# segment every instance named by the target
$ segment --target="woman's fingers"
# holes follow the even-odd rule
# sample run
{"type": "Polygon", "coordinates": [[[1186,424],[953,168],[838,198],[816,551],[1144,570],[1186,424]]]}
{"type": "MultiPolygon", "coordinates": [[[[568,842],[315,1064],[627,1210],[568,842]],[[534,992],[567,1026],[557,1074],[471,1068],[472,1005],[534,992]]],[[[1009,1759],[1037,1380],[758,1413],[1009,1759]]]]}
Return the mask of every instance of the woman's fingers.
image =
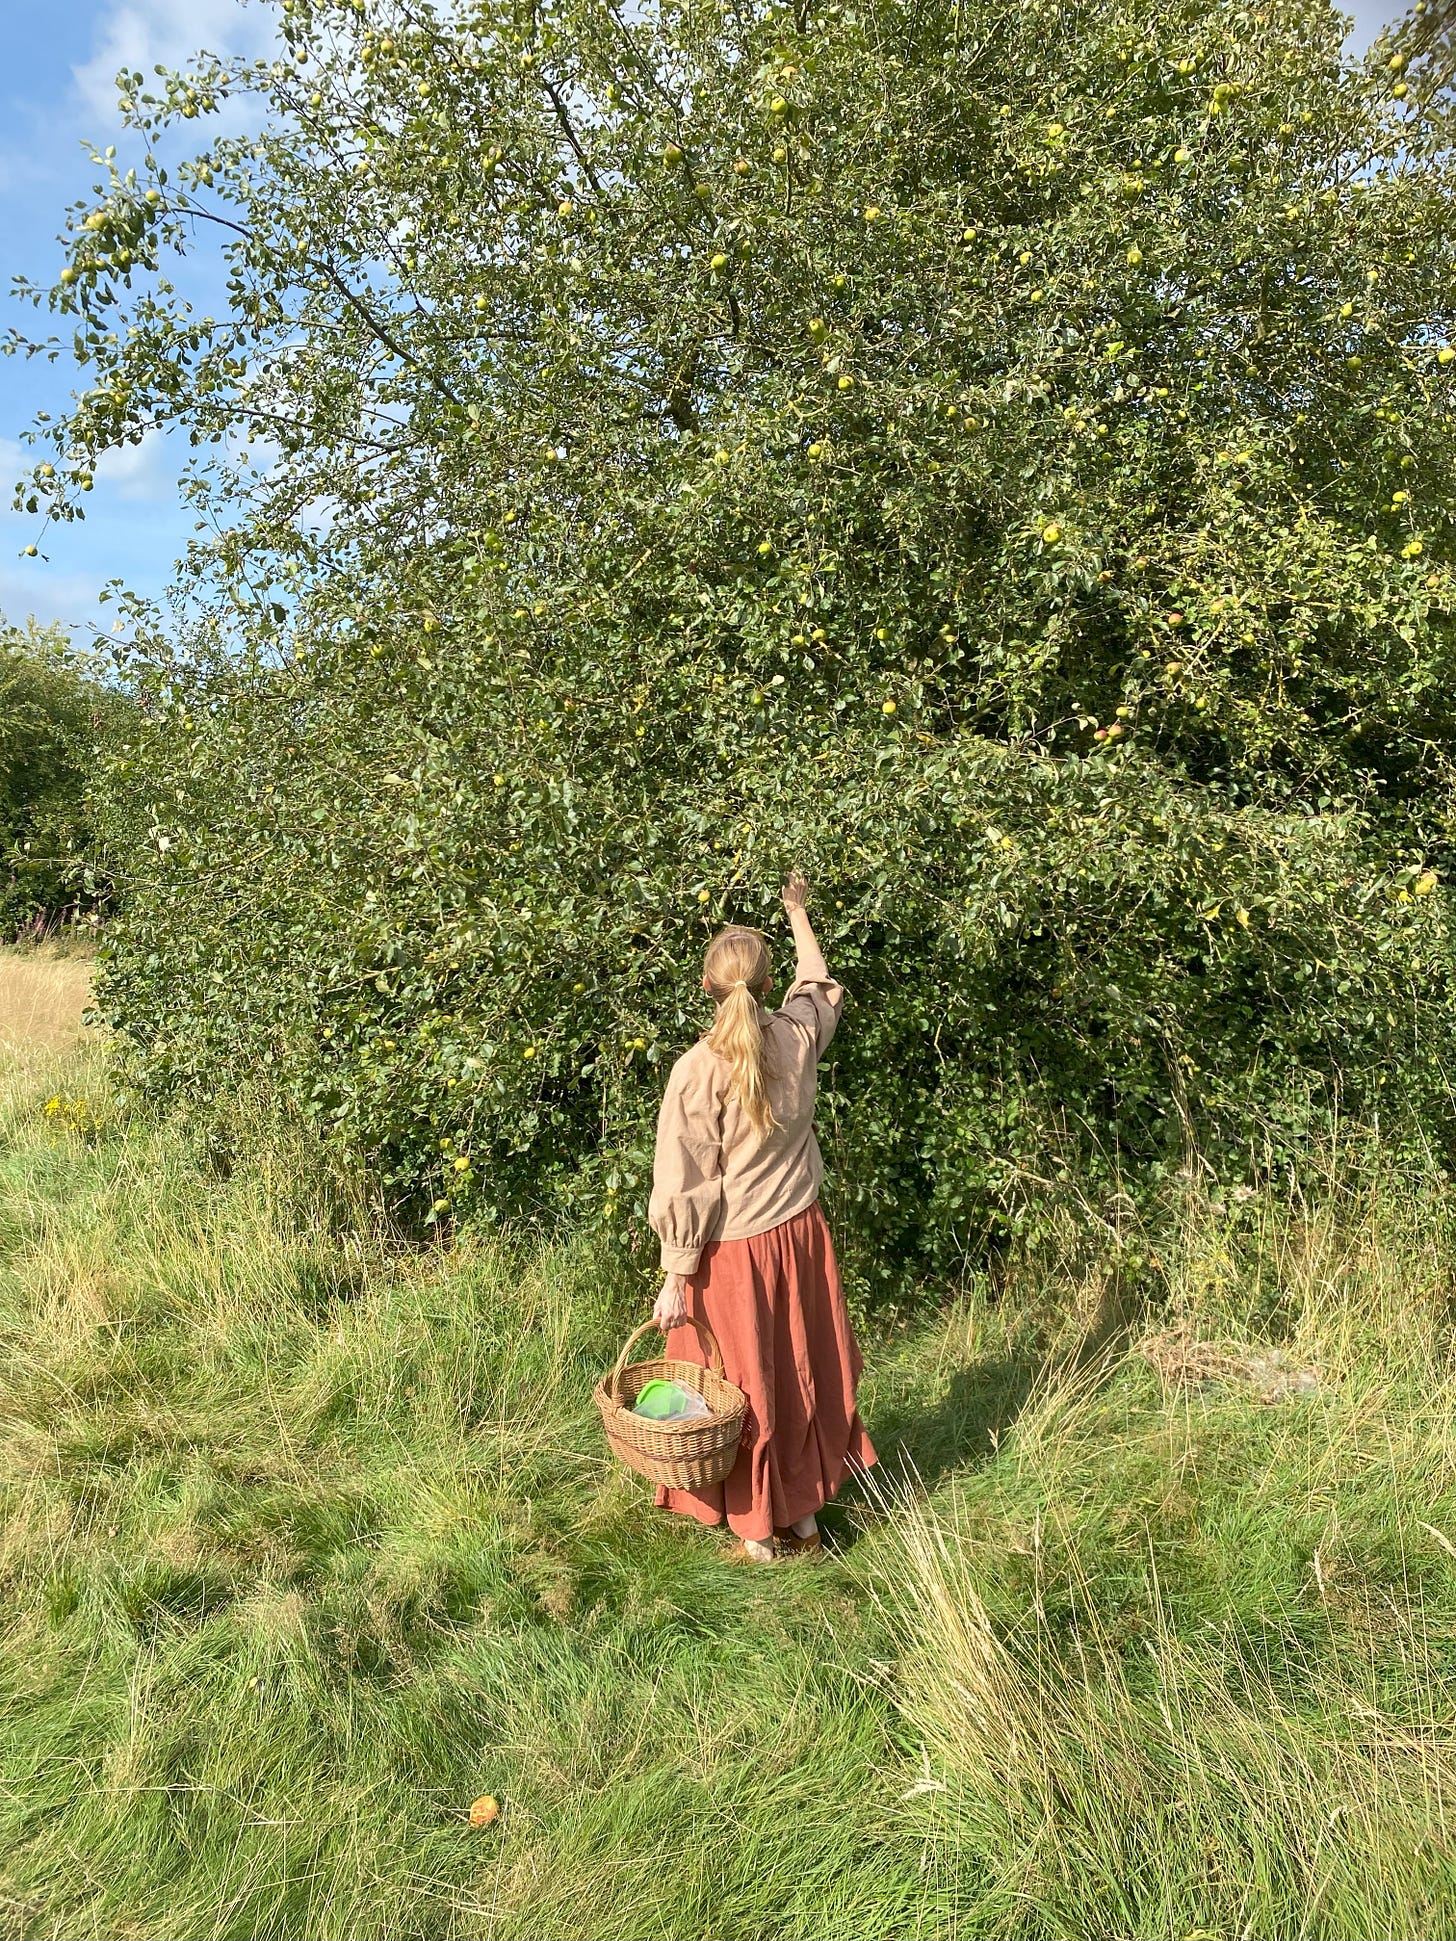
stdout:
{"type": "Polygon", "coordinates": [[[680,1284],[676,1285],[670,1280],[664,1284],[658,1296],[654,1309],[654,1320],[659,1329],[664,1331],[684,1324],[688,1318],[684,1291],[680,1284]]]}

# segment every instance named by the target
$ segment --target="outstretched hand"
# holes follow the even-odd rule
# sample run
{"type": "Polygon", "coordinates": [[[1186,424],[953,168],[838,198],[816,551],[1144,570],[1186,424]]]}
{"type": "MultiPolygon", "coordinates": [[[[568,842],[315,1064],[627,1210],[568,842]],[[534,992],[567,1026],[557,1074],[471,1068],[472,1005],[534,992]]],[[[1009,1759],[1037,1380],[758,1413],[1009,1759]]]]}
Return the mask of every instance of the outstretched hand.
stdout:
{"type": "Polygon", "coordinates": [[[796,910],[804,910],[809,892],[809,887],[805,878],[801,872],[795,869],[789,875],[782,892],[782,897],[786,911],[791,917],[796,910]]]}

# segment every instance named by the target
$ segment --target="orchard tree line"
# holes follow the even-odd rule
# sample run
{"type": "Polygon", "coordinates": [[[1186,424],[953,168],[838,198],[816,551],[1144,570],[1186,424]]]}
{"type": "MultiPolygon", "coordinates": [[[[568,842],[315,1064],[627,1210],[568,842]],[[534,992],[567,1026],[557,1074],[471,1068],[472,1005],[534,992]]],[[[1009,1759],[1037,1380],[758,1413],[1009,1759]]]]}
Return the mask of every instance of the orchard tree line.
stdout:
{"type": "Polygon", "coordinates": [[[39,934],[106,907],[109,885],[98,865],[97,834],[88,798],[97,778],[99,744],[106,736],[124,737],[129,710],[125,697],[102,679],[100,666],[59,627],[9,624],[0,617],[0,939],[39,934]]]}
{"type": "Polygon", "coordinates": [[[99,454],[161,425],[186,432],[198,528],[172,612],[129,602],[126,668],[141,711],[104,775],[108,854],[124,891],[99,994],[145,1093],[215,1096],[248,1077],[373,1168],[407,1221],[573,1214],[635,1231],[665,1067],[703,1025],[698,955],[725,919],[770,924],[784,868],[807,870],[827,953],[851,995],[822,1107],[836,1209],[862,1276],[935,1277],[1073,1193],[1100,1218],[1181,1172],[1224,1184],[1301,1160],[1338,1117],[1452,1150],[1452,868],[1456,725],[1452,478],[1456,475],[1452,23],[1418,7],[1356,63],[1325,0],[1028,0],[476,4],[407,0],[281,0],[277,58],[117,77],[127,155],[98,152],[95,196],[70,212],[57,284],[29,292],[71,337],[91,381],[19,490],[38,523],[77,516],[99,454]],[[205,237],[227,258],[226,306],[200,315],[177,266],[205,237]],[[197,123],[196,158],[169,162],[181,122],[197,123]]]}

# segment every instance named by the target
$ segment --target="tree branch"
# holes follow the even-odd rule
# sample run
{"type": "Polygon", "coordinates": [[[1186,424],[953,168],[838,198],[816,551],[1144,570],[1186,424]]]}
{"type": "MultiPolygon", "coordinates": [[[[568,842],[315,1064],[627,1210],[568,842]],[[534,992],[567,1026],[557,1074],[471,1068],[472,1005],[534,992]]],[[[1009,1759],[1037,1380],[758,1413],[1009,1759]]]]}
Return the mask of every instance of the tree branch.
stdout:
{"type": "MultiPolygon", "coordinates": [[[[460,399],[453,390],[391,333],[359,295],[325,259],[305,257],[304,261],[325,276],[338,293],[372,333],[393,355],[416,371],[454,406],[462,408],[460,399]]],[[[255,235],[242,226],[209,210],[189,207],[187,213],[229,230],[246,241],[256,242],[255,235]]]]}

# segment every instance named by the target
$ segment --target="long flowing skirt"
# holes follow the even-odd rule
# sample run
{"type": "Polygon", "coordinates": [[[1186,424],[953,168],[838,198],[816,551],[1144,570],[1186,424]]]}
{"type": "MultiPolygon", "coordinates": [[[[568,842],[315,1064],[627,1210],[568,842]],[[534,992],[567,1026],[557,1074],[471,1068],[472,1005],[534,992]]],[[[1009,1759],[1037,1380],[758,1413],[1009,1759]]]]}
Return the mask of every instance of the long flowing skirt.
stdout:
{"type": "MultiPolygon", "coordinates": [[[[687,1310],[710,1327],[721,1348],[727,1376],[749,1399],[737,1464],[723,1483],[690,1490],[658,1487],[657,1504],[713,1525],[725,1520],[738,1536],[759,1541],[822,1508],[838,1491],[845,1477],[874,1463],[877,1457],[857,1415],[856,1390],[863,1363],[846,1308],[830,1232],[817,1203],[764,1234],[708,1244],[688,1282],[687,1310]]],[[[695,1329],[685,1325],[669,1332],[666,1355],[703,1363],[707,1353],[695,1329]]]]}

